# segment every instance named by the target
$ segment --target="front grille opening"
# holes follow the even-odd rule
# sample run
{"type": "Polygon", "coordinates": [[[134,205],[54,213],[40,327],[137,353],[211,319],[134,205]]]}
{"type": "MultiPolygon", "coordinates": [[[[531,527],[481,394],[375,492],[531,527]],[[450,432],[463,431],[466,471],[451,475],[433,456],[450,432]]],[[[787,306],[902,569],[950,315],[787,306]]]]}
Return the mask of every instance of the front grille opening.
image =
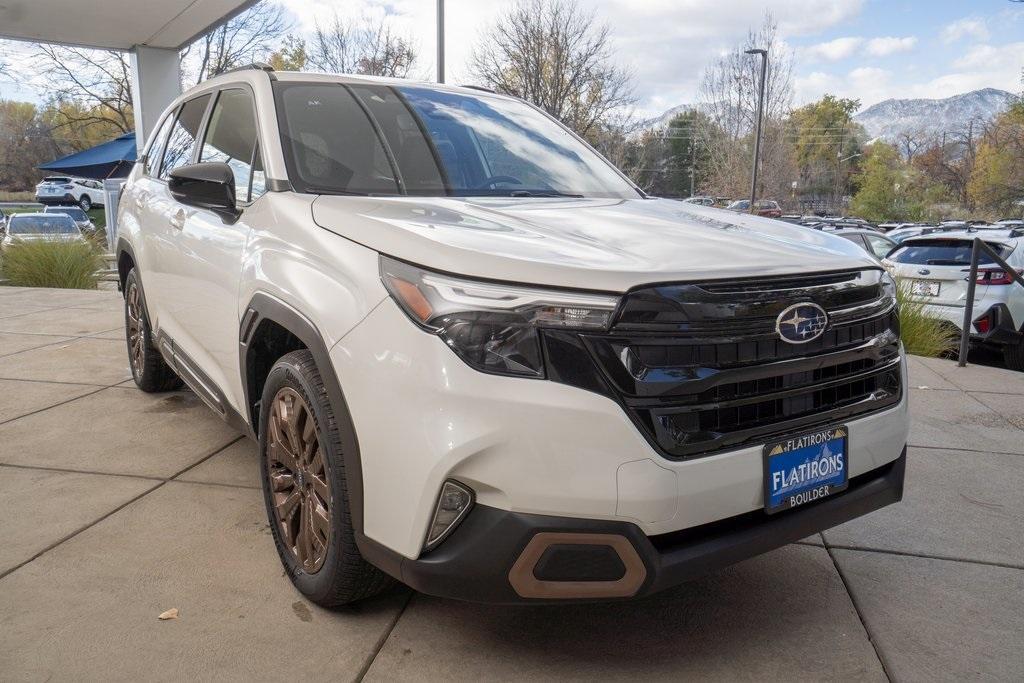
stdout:
{"type": "Polygon", "coordinates": [[[600,391],[618,401],[648,441],[667,459],[701,458],[727,449],[762,444],[770,439],[845,421],[892,407],[902,398],[898,316],[881,287],[878,271],[858,271],[744,282],[650,286],[626,294],[618,321],[607,334],[547,333],[549,377],[585,388],[600,387],[600,391]],[[805,344],[791,344],[778,337],[774,315],[809,297],[830,312],[830,323],[822,336],[805,344]],[[555,350],[572,347],[574,358],[590,356],[592,376],[577,363],[568,363],[555,350]],[[840,304],[863,301],[851,309],[840,304]]]}

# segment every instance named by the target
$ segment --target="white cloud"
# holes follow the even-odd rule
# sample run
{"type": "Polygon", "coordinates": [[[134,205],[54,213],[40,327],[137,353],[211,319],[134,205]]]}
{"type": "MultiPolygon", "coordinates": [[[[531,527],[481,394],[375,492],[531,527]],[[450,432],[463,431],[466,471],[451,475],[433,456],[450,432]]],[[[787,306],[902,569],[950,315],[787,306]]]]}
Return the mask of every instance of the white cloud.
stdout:
{"type": "Polygon", "coordinates": [[[857,52],[864,42],[862,37],[841,37],[833,40],[813,45],[804,49],[800,55],[812,59],[831,61],[837,61],[849,58],[857,52]]]}
{"type": "Polygon", "coordinates": [[[967,17],[949,24],[942,29],[941,36],[942,40],[948,44],[955,42],[964,38],[971,38],[983,41],[988,40],[990,33],[984,20],[979,18],[971,17],[967,17]]]}
{"type": "Polygon", "coordinates": [[[918,41],[917,37],[909,36],[907,37],[880,37],[872,39],[867,43],[866,50],[869,55],[877,57],[883,57],[899,53],[911,51],[916,45],[918,41]]]}
{"type": "MultiPolygon", "coordinates": [[[[610,25],[613,38],[613,52],[619,64],[634,72],[639,111],[660,114],[662,108],[696,100],[699,80],[704,69],[715,57],[744,38],[748,29],[760,23],[766,9],[764,0],[578,0],[581,10],[593,12],[598,22],[610,25]]],[[[434,0],[276,0],[295,16],[301,29],[310,30],[317,18],[326,19],[335,10],[350,16],[379,13],[397,30],[413,38],[420,58],[416,72],[426,79],[433,78],[436,47],[434,0]]],[[[473,44],[484,29],[511,6],[508,0],[446,0],[446,68],[450,82],[469,83],[468,63],[473,44]]],[[[813,34],[844,23],[860,14],[866,0],[773,0],[769,9],[779,23],[781,35],[788,38],[813,34]]]]}

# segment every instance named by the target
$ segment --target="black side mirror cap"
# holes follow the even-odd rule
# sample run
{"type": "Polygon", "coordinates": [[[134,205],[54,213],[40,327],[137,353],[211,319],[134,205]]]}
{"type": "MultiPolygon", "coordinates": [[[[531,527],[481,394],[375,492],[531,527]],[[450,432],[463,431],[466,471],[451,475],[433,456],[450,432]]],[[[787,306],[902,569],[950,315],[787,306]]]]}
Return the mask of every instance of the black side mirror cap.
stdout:
{"type": "Polygon", "coordinates": [[[237,206],[233,172],[229,165],[221,162],[206,162],[179,167],[169,173],[168,188],[172,196],[178,201],[184,204],[208,210],[218,215],[227,223],[234,223],[239,217],[241,213],[237,206]]]}

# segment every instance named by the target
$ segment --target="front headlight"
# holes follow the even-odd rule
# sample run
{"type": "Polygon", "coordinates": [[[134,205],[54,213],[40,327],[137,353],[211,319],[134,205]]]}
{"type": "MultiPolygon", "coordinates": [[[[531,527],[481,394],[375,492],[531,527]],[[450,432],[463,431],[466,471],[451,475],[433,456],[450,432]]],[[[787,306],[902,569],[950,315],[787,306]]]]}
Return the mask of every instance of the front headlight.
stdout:
{"type": "Polygon", "coordinates": [[[883,293],[884,296],[889,299],[895,304],[897,300],[896,283],[890,272],[883,272],[880,281],[883,293]]]}
{"type": "Polygon", "coordinates": [[[617,296],[532,288],[523,286],[475,281],[431,272],[381,255],[380,264],[382,281],[393,298],[412,321],[422,328],[438,335],[469,365],[484,372],[522,377],[544,378],[544,367],[538,332],[539,327],[586,330],[607,330],[619,301],[617,296]]]}

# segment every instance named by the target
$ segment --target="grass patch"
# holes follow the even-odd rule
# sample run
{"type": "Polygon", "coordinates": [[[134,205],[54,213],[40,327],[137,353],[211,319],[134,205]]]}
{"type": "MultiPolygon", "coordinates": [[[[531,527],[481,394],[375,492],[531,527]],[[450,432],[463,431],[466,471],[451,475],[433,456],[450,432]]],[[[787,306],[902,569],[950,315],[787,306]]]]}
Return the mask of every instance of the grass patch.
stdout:
{"type": "Polygon", "coordinates": [[[897,281],[897,298],[899,309],[901,339],[908,354],[930,357],[940,357],[954,352],[959,342],[959,335],[957,330],[947,322],[926,312],[924,302],[911,296],[908,284],[904,281],[897,281]]]}
{"type": "Polygon", "coordinates": [[[9,286],[86,289],[97,289],[98,271],[104,266],[102,252],[91,242],[25,242],[7,247],[0,256],[0,271],[9,286]]]}

